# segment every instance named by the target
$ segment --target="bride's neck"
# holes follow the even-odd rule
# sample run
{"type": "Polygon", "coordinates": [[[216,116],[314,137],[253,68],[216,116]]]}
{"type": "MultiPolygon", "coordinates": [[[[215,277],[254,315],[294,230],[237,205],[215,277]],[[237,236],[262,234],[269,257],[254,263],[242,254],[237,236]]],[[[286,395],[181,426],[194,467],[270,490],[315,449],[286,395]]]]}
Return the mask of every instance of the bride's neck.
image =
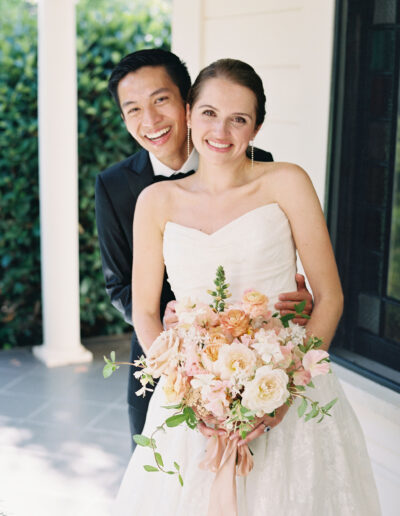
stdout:
{"type": "Polygon", "coordinates": [[[199,166],[195,175],[199,189],[211,194],[217,194],[228,191],[228,189],[240,186],[247,182],[247,173],[249,165],[248,160],[245,155],[241,160],[224,164],[217,164],[206,162],[200,155],[199,166]]]}

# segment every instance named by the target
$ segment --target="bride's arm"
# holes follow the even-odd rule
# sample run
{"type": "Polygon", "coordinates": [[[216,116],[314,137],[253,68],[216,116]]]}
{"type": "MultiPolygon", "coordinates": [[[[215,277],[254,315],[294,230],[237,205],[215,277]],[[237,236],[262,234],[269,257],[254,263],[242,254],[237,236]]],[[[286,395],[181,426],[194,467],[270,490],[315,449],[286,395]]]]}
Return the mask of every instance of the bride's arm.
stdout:
{"type": "Polygon", "coordinates": [[[312,290],[314,298],[314,306],[311,317],[306,326],[308,335],[314,335],[324,340],[323,349],[328,349],[334,335],[343,310],[343,294],[331,242],[320,203],[310,179],[304,170],[295,165],[287,164],[283,164],[274,182],[277,201],[288,217],[297,249],[312,290]]]}
{"type": "Polygon", "coordinates": [[[163,238],[162,231],[161,210],[163,203],[160,199],[159,190],[159,185],[153,185],[144,190],[138,198],[135,210],[133,229],[134,250],[132,270],[132,316],[133,324],[142,348],[146,353],[152,343],[163,330],[160,318],[160,299],[163,281],[164,269],[162,246],[163,238]]]}
{"type": "MultiPolygon", "coordinates": [[[[323,339],[323,349],[328,349],[342,313],[343,305],[343,296],[340,281],[332,248],[323,213],[316,193],[309,177],[302,168],[289,164],[277,164],[276,170],[273,174],[272,183],[269,183],[269,191],[287,215],[290,223],[294,240],[314,295],[314,308],[306,326],[307,333],[323,339]]],[[[273,428],[281,422],[289,409],[284,405],[277,409],[275,417],[265,416],[255,420],[255,429],[247,435],[245,439],[239,441],[239,445],[247,444],[264,433],[266,427],[273,428]]]]}

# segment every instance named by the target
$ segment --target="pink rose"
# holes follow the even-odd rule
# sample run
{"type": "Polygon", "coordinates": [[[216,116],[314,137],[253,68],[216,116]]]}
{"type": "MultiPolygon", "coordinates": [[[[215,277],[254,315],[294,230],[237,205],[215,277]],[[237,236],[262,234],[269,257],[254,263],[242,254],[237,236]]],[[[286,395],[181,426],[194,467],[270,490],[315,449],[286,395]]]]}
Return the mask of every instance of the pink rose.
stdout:
{"type": "Polygon", "coordinates": [[[206,305],[200,309],[197,314],[195,319],[195,323],[199,326],[203,328],[209,328],[217,326],[219,323],[219,316],[212,308],[206,305]]]}
{"type": "Polygon", "coordinates": [[[205,405],[205,408],[214,414],[216,417],[221,418],[225,417],[227,415],[227,411],[229,407],[229,401],[227,398],[227,389],[231,386],[230,382],[226,381],[222,381],[216,380],[211,383],[210,388],[207,393],[206,397],[208,401],[205,405]]]}
{"type": "Polygon", "coordinates": [[[330,369],[330,365],[327,361],[321,362],[321,361],[329,357],[329,355],[326,351],[322,350],[318,350],[312,349],[305,354],[302,361],[305,370],[310,372],[312,378],[313,377],[329,373],[330,369]]]}
{"type": "Polygon", "coordinates": [[[280,345],[280,350],[283,356],[283,359],[279,361],[277,365],[282,368],[287,370],[290,366],[293,360],[293,353],[292,351],[294,347],[294,343],[290,342],[285,345],[281,346],[280,345]]]}
{"type": "Polygon", "coordinates": [[[205,372],[205,371],[200,362],[200,358],[197,352],[195,345],[191,344],[185,346],[185,352],[186,358],[184,367],[185,371],[188,376],[194,376],[197,374],[201,374],[205,372]]]}

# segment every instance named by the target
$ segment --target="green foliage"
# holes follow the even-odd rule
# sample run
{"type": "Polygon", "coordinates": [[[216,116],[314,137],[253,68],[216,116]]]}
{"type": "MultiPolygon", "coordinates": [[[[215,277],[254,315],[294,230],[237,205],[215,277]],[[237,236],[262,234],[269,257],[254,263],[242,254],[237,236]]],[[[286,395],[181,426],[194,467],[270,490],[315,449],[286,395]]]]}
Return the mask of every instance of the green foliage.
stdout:
{"type": "MultiPolygon", "coordinates": [[[[9,1],[0,0],[1,16],[0,24],[0,194],[0,347],[41,343],[40,231],[38,191],[37,62],[37,20],[36,5],[24,0],[9,1]]],[[[170,2],[159,0],[136,1],[133,9],[129,0],[81,0],[77,5],[78,107],[79,169],[80,273],[81,322],[83,336],[119,333],[130,329],[111,305],[105,293],[95,222],[94,195],[95,176],[102,170],[132,154],[137,148],[123,125],[117,109],[107,91],[107,81],[113,67],[125,54],[141,48],[161,47],[168,50],[170,43],[170,2]]]]}
{"type": "Polygon", "coordinates": [[[215,291],[209,290],[208,289],[208,293],[214,298],[214,304],[209,305],[218,312],[224,311],[225,305],[225,300],[231,295],[228,290],[229,284],[226,283],[225,271],[222,266],[218,266],[216,273],[216,277],[214,281],[215,287],[216,285],[215,291]]]}

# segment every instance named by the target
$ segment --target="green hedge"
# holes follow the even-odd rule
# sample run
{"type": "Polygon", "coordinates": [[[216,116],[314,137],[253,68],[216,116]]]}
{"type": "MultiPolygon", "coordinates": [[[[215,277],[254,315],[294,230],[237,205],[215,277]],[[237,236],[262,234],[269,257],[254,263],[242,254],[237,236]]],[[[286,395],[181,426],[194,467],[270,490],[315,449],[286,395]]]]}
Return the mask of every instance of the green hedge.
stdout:
{"type": "MultiPolygon", "coordinates": [[[[40,269],[40,236],[38,190],[37,89],[36,6],[21,0],[13,3],[11,7],[7,1],[0,0],[1,17],[0,24],[0,292],[0,347],[39,344],[42,340],[40,269]]],[[[95,224],[94,193],[95,176],[98,172],[136,151],[135,143],[126,131],[106,88],[110,72],[122,56],[137,49],[156,46],[168,49],[170,45],[170,2],[157,0],[136,2],[134,12],[129,12],[130,2],[122,0],[106,1],[80,0],[77,7],[79,185],[81,326],[83,336],[117,333],[130,329],[111,305],[105,293],[95,224]]]]}

